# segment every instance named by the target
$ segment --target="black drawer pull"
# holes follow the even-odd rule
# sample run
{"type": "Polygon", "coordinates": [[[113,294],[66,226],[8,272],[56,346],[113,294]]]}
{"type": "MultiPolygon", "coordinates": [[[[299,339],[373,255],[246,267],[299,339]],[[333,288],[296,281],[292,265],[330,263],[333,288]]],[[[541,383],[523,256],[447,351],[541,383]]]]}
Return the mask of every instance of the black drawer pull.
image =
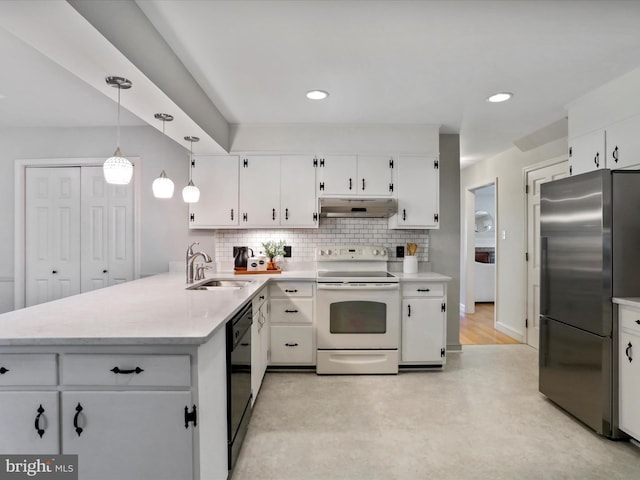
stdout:
{"type": "Polygon", "coordinates": [[[430,289],[417,289],[418,292],[430,292],[430,289]]]}
{"type": "Polygon", "coordinates": [[[296,293],[299,291],[296,289],[290,290],[286,289],[285,288],[285,293],[296,293]]]}
{"type": "Polygon", "coordinates": [[[630,362],[632,362],[632,355],[631,357],[632,351],[632,343],[630,342],[629,341],[628,345],[625,350],[625,354],[630,362]]]}
{"type": "MultiPolygon", "coordinates": [[[[636,320],[635,323],[638,323],[636,324],[640,325],[640,319],[636,320]]],[[[1,371],[1,370],[0,368],[0,373],[5,373],[1,371]]]]}
{"type": "Polygon", "coordinates": [[[0,374],[4,374],[10,371],[10,370],[4,367],[0,367],[0,374]]]}
{"type": "Polygon", "coordinates": [[[110,370],[111,371],[116,374],[121,374],[125,375],[132,374],[139,374],[144,371],[144,370],[139,367],[137,367],[134,369],[121,369],[117,366],[110,370]]]}
{"type": "Polygon", "coordinates": [[[35,429],[39,436],[42,438],[45,432],[45,430],[40,428],[40,424],[39,423],[41,415],[45,412],[45,411],[41,404],[37,410],[38,414],[35,419],[35,429]]]}
{"type": "Polygon", "coordinates": [[[411,315],[411,307],[412,306],[408,305],[408,317],[412,316],[411,315]]]}
{"type": "Polygon", "coordinates": [[[285,343],[285,346],[290,347],[296,347],[300,344],[296,343],[285,343]]]}
{"type": "Polygon", "coordinates": [[[195,404],[194,403],[192,411],[190,413],[187,406],[185,406],[184,411],[184,416],[185,428],[188,428],[190,422],[193,422],[194,427],[197,426],[197,409],[195,404]]]}
{"type": "Polygon", "coordinates": [[[76,410],[76,414],[74,416],[73,421],[73,425],[78,436],[80,436],[83,431],[83,427],[82,429],[78,424],[79,414],[83,411],[83,408],[79,402],[75,409],[76,410]]]}
{"type": "Polygon", "coordinates": [[[298,313],[298,310],[289,310],[287,309],[283,312],[288,313],[298,313]]]}

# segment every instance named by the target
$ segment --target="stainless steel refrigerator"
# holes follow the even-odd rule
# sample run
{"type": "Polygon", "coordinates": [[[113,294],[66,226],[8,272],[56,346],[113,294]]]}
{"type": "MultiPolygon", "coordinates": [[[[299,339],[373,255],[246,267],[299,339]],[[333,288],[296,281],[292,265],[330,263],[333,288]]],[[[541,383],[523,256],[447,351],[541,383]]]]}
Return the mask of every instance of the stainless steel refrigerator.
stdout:
{"type": "Polygon", "coordinates": [[[539,390],[551,400],[600,434],[613,438],[622,436],[617,427],[617,324],[614,320],[612,297],[640,297],[640,171],[621,171],[599,170],[546,183],[541,186],[540,215],[540,313],[539,390]]]}

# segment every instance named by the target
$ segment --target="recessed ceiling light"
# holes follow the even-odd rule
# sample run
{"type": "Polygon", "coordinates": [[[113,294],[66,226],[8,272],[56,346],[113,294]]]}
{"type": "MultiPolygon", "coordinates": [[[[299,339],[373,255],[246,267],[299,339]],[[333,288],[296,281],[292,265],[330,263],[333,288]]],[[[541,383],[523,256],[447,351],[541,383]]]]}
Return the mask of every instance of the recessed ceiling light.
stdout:
{"type": "Polygon", "coordinates": [[[321,100],[326,99],[329,95],[329,93],[325,91],[321,90],[312,90],[307,92],[306,96],[308,99],[317,100],[321,100]]]}
{"type": "Polygon", "coordinates": [[[494,94],[487,98],[487,101],[491,103],[498,103],[506,101],[512,98],[513,94],[508,92],[502,92],[494,94]]]}

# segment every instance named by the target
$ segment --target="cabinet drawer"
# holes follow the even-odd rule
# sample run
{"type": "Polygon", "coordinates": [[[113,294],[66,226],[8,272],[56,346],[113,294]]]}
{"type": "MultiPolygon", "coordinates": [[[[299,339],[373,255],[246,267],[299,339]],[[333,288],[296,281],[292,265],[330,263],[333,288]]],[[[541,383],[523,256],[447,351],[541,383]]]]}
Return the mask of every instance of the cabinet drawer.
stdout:
{"type": "Polygon", "coordinates": [[[168,386],[189,387],[191,384],[190,355],[113,355],[109,354],[101,355],[69,354],[61,357],[61,382],[66,385],[94,385],[117,386],[168,386]]]}
{"type": "Polygon", "coordinates": [[[619,308],[619,325],[620,329],[625,329],[636,332],[640,335],[640,310],[627,306],[621,305],[617,308],[619,308]]]}
{"type": "Polygon", "coordinates": [[[313,300],[310,298],[297,298],[294,297],[285,299],[273,299],[271,302],[271,323],[304,323],[311,324],[313,320],[313,300]]]}
{"type": "Polygon", "coordinates": [[[409,283],[403,283],[402,292],[403,297],[443,297],[445,288],[444,284],[432,283],[417,283],[411,282],[409,283]]]}
{"type": "Polygon", "coordinates": [[[271,326],[271,364],[278,364],[296,365],[300,364],[314,364],[313,326],[271,326]]]}
{"type": "Polygon", "coordinates": [[[0,357],[0,386],[29,385],[57,385],[57,375],[56,354],[2,354],[0,357]]]}
{"type": "Polygon", "coordinates": [[[279,282],[274,284],[270,285],[270,295],[273,297],[289,297],[293,296],[300,297],[311,297],[313,294],[313,282],[279,282]]]}

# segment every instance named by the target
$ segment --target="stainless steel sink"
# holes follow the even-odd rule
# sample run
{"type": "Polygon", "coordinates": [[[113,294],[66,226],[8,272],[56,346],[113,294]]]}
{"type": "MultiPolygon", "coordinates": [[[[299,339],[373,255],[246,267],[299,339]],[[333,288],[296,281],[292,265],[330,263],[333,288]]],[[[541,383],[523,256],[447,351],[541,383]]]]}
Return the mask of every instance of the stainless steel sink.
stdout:
{"type": "Polygon", "coordinates": [[[238,289],[242,288],[248,285],[252,281],[248,280],[217,280],[211,279],[199,283],[192,286],[187,287],[187,289],[192,290],[199,290],[238,289]]]}

